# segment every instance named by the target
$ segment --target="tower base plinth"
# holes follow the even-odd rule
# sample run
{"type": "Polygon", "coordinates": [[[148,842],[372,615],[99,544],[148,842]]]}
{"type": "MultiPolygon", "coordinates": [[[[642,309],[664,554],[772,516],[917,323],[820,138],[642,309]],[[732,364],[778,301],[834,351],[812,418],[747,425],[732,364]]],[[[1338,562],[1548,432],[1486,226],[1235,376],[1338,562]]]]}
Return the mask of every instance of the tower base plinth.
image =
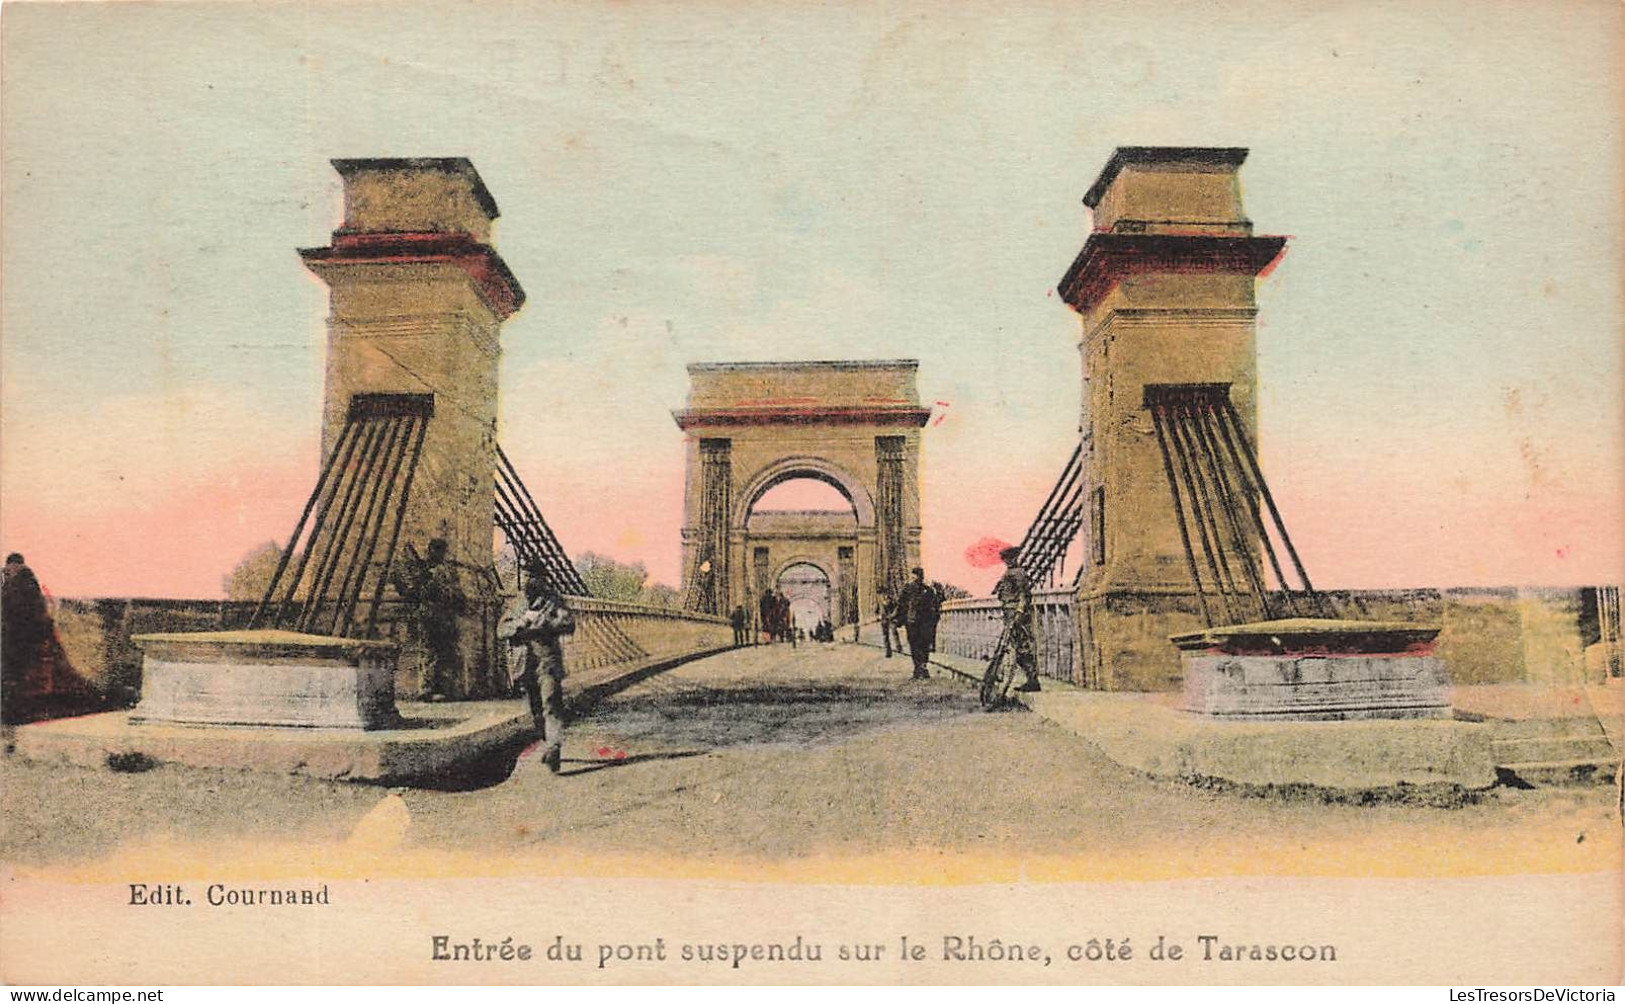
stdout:
{"type": "Polygon", "coordinates": [[[393,644],[271,630],[139,635],[132,639],[143,651],[142,698],[130,718],[135,722],[179,724],[378,729],[398,725],[394,681],[398,650],[393,644]]]}
{"type": "Polygon", "coordinates": [[[1183,663],[1185,710],[1208,716],[1244,720],[1341,720],[1391,718],[1444,718],[1450,716],[1449,683],[1442,660],[1432,653],[1437,627],[1382,622],[1293,619],[1214,628],[1173,636],[1183,663]]]}

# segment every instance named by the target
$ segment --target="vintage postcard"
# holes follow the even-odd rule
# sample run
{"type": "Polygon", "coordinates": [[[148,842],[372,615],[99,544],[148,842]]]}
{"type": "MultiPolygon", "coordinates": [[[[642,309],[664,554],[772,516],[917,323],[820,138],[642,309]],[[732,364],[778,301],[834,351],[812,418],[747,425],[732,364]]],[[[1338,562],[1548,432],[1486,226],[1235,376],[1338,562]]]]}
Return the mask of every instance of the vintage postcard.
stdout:
{"type": "Polygon", "coordinates": [[[27,985],[737,983],[1608,985],[1621,982],[1625,420],[1621,404],[1620,9],[1611,2],[1221,3],[1083,2],[10,2],[2,8],[4,221],[0,980],[27,985]]]}

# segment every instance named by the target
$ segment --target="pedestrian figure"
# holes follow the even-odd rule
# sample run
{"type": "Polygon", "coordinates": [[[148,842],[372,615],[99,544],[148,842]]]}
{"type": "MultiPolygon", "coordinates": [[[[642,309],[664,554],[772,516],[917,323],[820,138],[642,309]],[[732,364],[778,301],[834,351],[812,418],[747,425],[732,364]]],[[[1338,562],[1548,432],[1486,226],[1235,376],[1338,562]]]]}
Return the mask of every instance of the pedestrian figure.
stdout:
{"type": "Polygon", "coordinates": [[[897,606],[908,640],[909,652],[913,662],[913,679],[924,679],[929,677],[928,667],[929,657],[934,650],[941,605],[941,595],[934,586],[926,583],[922,567],[912,569],[912,581],[905,585],[899,596],[897,606]]]}
{"type": "Polygon", "coordinates": [[[1025,674],[1025,681],[1015,689],[1024,692],[1035,692],[1041,689],[1038,681],[1033,621],[1032,587],[1028,573],[1017,563],[1020,553],[1019,547],[1009,547],[1002,550],[999,556],[1008,568],[993,590],[1001,605],[1008,648],[1014,655],[1017,665],[1025,674]]]}
{"type": "Polygon", "coordinates": [[[42,587],[20,553],[7,555],[0,584],[0,713],[7,725],[63,713],[79,713],[93,705],[91,688],[73,671],[62,648],[42,587]]]}
{"type": "Polygon", "coordinates": [[[527,696],[535,727],[545,744],[542,761],[555,775],[560,771],[565,724],[565,712],[562,683],[566,673],[561,637],[574,633],[576,621],[562,598],[549,587],[540,568],[533,567],[525,576],[524,593],[509,605],[498,626],[498,637],[510,647],[509,673],[511,682],[519,684],[527,696]]]}
{"type": "MultiPolygon", "coordinates": [[[[889,659],[893,656],[895,623],[897,612],[897,605],[888,587],[883,587],[880,591],[878,599],[878,605],[885,657],[889,659]]],[[[900,642],[896,646],[900,651],[901,647],[900,642]]]]}
{"type": "Polygon", "coordinates": [[[746,644],[747,630],[746,626],[747,616],[743,605],[736,605],[730,616],[730,621],[733,631],[733,642],[736,647],[746,644]]]}
{"type": "Polygon", "coordinates": [[[773,641],[773,626],[776,607],[772,590],[766,590],[759,601],[760,623],[760,632],[766,636],[767,643],[773,641]]]}
{"type": "Polygon", "coordinates": [[[417,634],[426,651],[420,678],[420,692],[430,701],[442,701],[453,688],[460,688],[463,676],[459,619],[465,610],[466,604],[456,568],[447,556],[448,544],[444,537],[430,539],[426,557],[419,557],[414,547],[408,543],[406,569],[395,577],[396,590],[412,605],[417,634]]]}

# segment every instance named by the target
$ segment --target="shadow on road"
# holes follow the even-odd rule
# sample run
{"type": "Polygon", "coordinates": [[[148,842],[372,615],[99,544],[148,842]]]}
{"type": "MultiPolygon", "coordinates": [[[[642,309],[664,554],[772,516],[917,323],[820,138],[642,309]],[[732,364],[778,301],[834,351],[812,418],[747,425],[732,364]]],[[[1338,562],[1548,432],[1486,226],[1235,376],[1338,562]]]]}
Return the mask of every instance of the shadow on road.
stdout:
{"type": "Polygon", "coordinates": [[[606,732],[631,745],[647,739],[668,747],[709,749],[752,744],[819,744],[839,742],[864,732],[901,725],[915,725],[971,714],[978,710],[974,693],[934,686],[797,681],[792,684],[757,684],[728,687],[687,686],[654,692],[623,693],[602,703],[582,726],[606,732]]]}

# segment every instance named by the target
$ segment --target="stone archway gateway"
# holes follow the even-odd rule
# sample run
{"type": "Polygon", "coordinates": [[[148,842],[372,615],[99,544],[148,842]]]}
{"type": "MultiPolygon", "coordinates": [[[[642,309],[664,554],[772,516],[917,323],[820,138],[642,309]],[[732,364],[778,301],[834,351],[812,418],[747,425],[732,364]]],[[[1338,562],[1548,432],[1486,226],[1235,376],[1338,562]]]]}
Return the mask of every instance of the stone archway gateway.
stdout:
{"type": "Polygon", "coordinates": [[[792,625],[811,634],[818,624],[827,618],[833,623],[836,612],[834,577],[828,570],[806,559],[796,559],[787,564],[776,576],[776,587],[789,601],[792,625]]]}
{"type": "Polygon", "coordinates": [[[880,587],[900,588],[920,554],[919,480],[920,431],[931,413],[918,402],[916,360],[700,363],[688,367],[691,384],[687,407],[673,412],[676,423],[687,433],[683,589],[687,609],[722,614],[741,604],[749,611],[791,562],[810,563],[830,574],[834,623],[847,625],[873,612],[880,587]],[[851,505],[852,514],[819,512],[752,514],[757,502],[773,487],[803,477],[833,486],[851,505]]]}

